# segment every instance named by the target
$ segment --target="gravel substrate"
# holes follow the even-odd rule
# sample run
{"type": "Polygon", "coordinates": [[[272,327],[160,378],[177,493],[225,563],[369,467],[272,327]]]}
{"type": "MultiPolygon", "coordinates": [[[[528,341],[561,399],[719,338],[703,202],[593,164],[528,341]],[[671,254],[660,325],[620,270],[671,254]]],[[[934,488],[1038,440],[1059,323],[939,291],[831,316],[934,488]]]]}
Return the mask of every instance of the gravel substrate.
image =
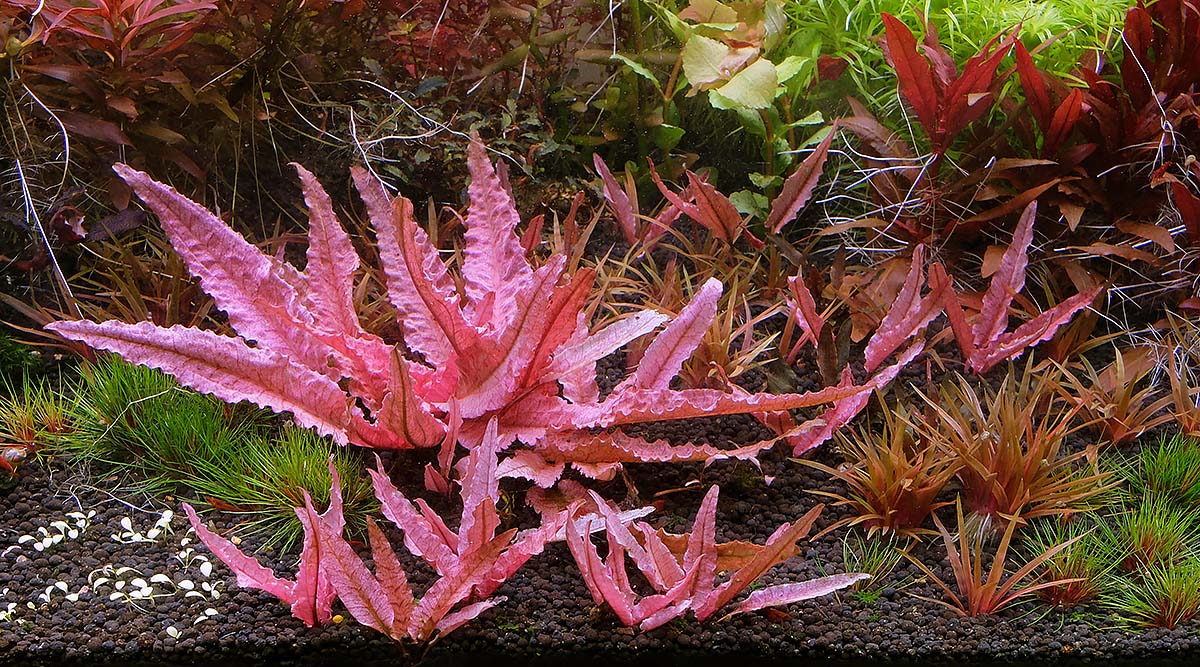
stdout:
{"type": "MultiPolygon", "coordinates": [[[[311,629],[291,617],[286,607],[264,592],[238,589],[231,572],[194,539],[176,501],[160,502],[112,495],[113,480],[84,480],[80,472],[30,461],[16,487],[0,497],[0,665],[266,665],[409,664],[418,658],[347,617],[343,623],[311,629]]],[[[1199,664],[1200,644],[1194,623],[1172,631],[1132,632],[1104,611],[1053,610],[1032,601],[991,617],[965,619],[918,597],[939,595],[910,564],[902,561],[874,603],[843,594],[722,622],[676,622],[644,634],[620,627],[611,612],[596,610],[564,544],[553,544],[498,591],[509,600],[437,644],[424,659],[439,665],[572,664],[592,661],[691,665],[749,659],[770,664],[1058,664],[1199,664]]],[[[631,466],[643,502],[660,492],[700,480],[694,489],[667,494],[654,522],[675,531],[687,529],[705,487],[719,482],[718,540],[748,539],[761,543],[779,523],[796,519],[820,500],[805,490],[838,490],[824,477],[774,451],[764,458],[764,471],[776,478],[769,487],[749,464],[631,466]]],[[[782,583],[843,571],[841,531],[803,545],[802,555],[770,571],[764,584],[782,583]]],[[[732,442],[754,436],[758,425],[743,417],[658,427],[655,434],[732,442]]],[[[940,540],[928,540],[912,552],[927,563],[942,561],[943,577],[950,578],[940,540]]],[[[291,575],[295,555],[258,554],[281,574],[291,575]]],[[[429,584],[430,572],[410,558],[405,561],[417,591],[429,584]]],[[[622,482],[597,485],[611,498],[625,497],[622,482]]],[[[818,529],[842,516],[836,508],[826,508],[818,529]]],[[[232,526],[231,518],[213,514],[211,520],[222,532],[232,526]]],[[[458,511],[441,500],[434,508],[456,517],[458,511]]],[[[817,457],[832,463],[832,453],[824,450],[817,457]]],[[[529,515],[518,513],[516,520],[528,526],[529,515]]]]}

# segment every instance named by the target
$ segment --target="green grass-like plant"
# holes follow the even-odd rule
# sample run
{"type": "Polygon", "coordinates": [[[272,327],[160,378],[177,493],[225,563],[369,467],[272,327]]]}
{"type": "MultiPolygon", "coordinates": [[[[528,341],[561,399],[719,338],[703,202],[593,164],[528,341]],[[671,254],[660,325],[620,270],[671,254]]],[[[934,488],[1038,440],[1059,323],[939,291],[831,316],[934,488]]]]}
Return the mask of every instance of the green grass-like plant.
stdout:
{"type": "Polygon", "coordinates": [[[252,435],[234,449],[216,452],[214,456],[194,459],[192,463],[194,470],[185,482],[203,498],[223,509],[248,514],[249,521],[240,528],[244,533],[267,535],[269,543],[292,544],[301,537],[302,529],[295,515],[295,507],[304,505],[303,491],[307,490],[316,507],[327,507],[332,480],[328,466],[331,455],[341,481],[345,516],[351,534],[362,534],[365,529],[365,517],[378,508],[371,487],[360,460],[343,448],[331,449],[331,443],[310,430],[288,425],[274,438],[252,435]]]}
{"type": "Polygon", "coordinates": [[[852,590],[865,594],[858,599],[868,602],[864,598],[877,597],[908,549],[908,541],[894,535],[884,538],[878,536],[864,537],[860,531],[850,529],[842,539],[843,557],[843,566],[846,572],[859,572],[869,574],[871,578],[856,582],[851,586],[852,590]]]}
{"type": "Polygon", "coordinates": [[[1110,524],[1104,527],[1105,539],[1122,551],[1123,556],[1119,564],[1121,569],[1127,572],[1139,571],[1144,568],[1175,561],[1195,554],[1197,542],[1200,538],[1200,523],[1190,511],[1181,509],[1159,494],[1129,500],[1113,515],[1110,524]]]}
{"type": "Polygon", "coordinates": [[[1155,445],[1146,445],[1135,457],[1119,468],[1121,476],[1125,478],[1130,492],[1140,495],[1152,495],[1173,502],[1181,508],[1200,508],[1200,442],[1193,438],[1177,434],[1163,438],[1155,445]]]}
{"type": "Polygon", "coordinates": [[[1069,546],[1043,561],[1043,570],[1048,579],[1063,582],[1038,590],[1038,597],[1049,604],[1060,607],[1071,607],[1096,600],[1105,589],[1108,576],[1122,559],[1121,553],[1116,545],[1102,538],[1090,521],[1079,517],[1069,522],[1052,518],[1047,520],[1035,522],[1022,533],[1022,545],[1030,560],[1048,552],[1057,545],[1070,542],[1069,546]]]}
{"type": "Polygon", "coordinates": [[[1200,614],[1200,559],[1192,554],[1178,562],[1158,562],[1145,569],[1139,577],[1120,579],[1115,582],[1113,592],[1107,600],[1107,606],[1115,611],[1129,624],[1146,627],[1161,627],[1172,629],[1200,614]]]}
{"type": "Polygon", "coordinates": [[[6,379],[0,381],[0,444],[5,450],[0,467],[5,467],[4,462],[11,464],[22,459],[28,454],[44,446],[52,445],[68,435],[72,429],[71,402],[63,392],[54,390],[46,381],[36,379],[25,373],[19,382],[12,382],[6,379]]]}
{"type": "Polygon", "coordinates": [[[269,535],[267,543],[290,545],[302,532],[293,508],[304,505],[302,490],[307,490],[318,505],[327,504],[331,480],[327,465],[331,455],[342,479],[346,514],[351,530],[361,529],[374,501],[370,486],[363,476],[361,462],[317,435],[287,425],[276,434],[266,413],[245,404],[231,405],[181,387],[165,374],[108,356],[83,368],[75,419],[79,429],[61,443],[61,449],[81,461],[114,469],[130,487],[152,495],[192,491],[202,501],[214,507],[250,515],[242,531],[269,535]]]}

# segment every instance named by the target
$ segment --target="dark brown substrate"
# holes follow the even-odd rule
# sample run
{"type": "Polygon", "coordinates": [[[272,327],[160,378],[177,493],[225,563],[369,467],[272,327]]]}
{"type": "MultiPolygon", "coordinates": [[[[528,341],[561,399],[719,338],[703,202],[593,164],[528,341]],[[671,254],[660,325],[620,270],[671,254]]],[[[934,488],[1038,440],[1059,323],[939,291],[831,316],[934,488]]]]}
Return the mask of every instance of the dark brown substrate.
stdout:
{"type": "MultiPolygon", "coordinates": [[[[609,663],[697,666],[745,661],[779,665],[940,664],[1113,665],[1200,664],[1200,641],[1194,623],[1172,631],[1133,632],[1122,628],[1116,616],[1094,609],[1059,611],[1030,602],[988,618],[965,619],[915,596],[939,596],[909,563],[902,562],[872,604],[844,594],[786,607],[786,614],[749,614],[723,622],[677,622],[645,634],[622,628],[610,612],[596,610],[564,545],[555,543],[498,591],[509,600],[437,644],[425,658],[436,665],[541,665],[609,663]]],[[[13,620],[0,622],[0,665],[403,665],[415,660],[396,644],[349,620],[323,628],[307,629],[269,594],[237,588],[229,569],[216,562],[211,580],[224,582],[220,599],[174,594],[136,603],[110,598],[112,583],[82,591],[72,603],[56,588],[46,603],[36,597],[59,580],[75,593],[106,565],[137,568],[113,579],[167,573],[175,583],[185,578],[203,581],[195,560],[187,568],[175,557],[188,530],[178,507],[120,497],[100,488],[112,481],[84,482],[73,471],[27,464],[17,487],[0,497],[0,550],[16,544],[0,557],[0,612],[16,601],[13,620]],[[17,540],[80,508],[98,511],[84,535],[38,552],[17,540]],[[129,516],[135,530],[145,533],[165,509],[175,510],[174,531],[151,543],[120,544],[110,536],[125,530],[120,521],[129,516]],[[206,607],[218,610],[214,617],[193,626],[206,607]]],[[[795,519],[819,501],[809,490],[837,490],[824,476],[792,462],[780,451],[765,456],[763,471],[776,478],[769,487],[749,464],[631,466],[642,500],[699,479],[695,489],[664,495],[666,505],[654,521],[673,530],[687,529],[704,488],[721,483],[717,539],[763,541],[779,523],[795,519]]],[[[768,573],[765,584],[783,583],[843,571],[841,531],[804,545],[800,556],[768,573]]],[[[758,433],[753,420],[729,418],[657,427],[653,435],[742,442],[758,433]]],[[[940,541],[931,540],[913,552],[925,562],[942,563],[943,577],[950,578],[940,541]]],[[[295,556],[259,555],[287,577],[291,574],[295,556]]],[[[407,559],[417,591],[429,584],[430,571],[407,559]]],[[[598,485],[611,498],[626,496],[620,481],[598,485]]],[[[843,514],[836,508],[827,508],[818,526],[825,526],[843,514]]],[[[218,528],[231,527],[230,517],[214,516],[218,528]]],[[[458,509],[442,505],[436,509],[455,516],[458,509]]],[[[831,463],[834,456],[827,450],[817,457],[831,463]]],[[[527,526],[529,515],[516,517],[527,526]]]]}

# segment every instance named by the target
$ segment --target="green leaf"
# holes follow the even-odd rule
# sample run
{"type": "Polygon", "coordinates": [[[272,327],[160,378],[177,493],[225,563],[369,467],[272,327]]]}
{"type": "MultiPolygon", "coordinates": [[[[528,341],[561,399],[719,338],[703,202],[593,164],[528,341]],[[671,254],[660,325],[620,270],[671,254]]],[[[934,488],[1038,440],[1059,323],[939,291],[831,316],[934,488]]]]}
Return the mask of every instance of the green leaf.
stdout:
{"type": "Polygon", "coordinates": [[[764,189],[781,185],[783,180],[780,176],[774,175],[767,175],[755,172],[749,175],[749,179],[757,188],[764,189]]]}
{"type": "Polygon", "coordinates": [[[785,84],[798,74],[808,68],[809,74],[811,78],[811,67],[813,60],[807,56],[793,55],[786,58],[776,65],[776,73],[779,84],[785,84]]]}
{"type": "Polygon", "coordinates": [[[643,78],[649,81],[661,92],[662,90],[660,82],[657,79],[645,66],[619,53],[615,53],[610,56],[610,61],[617,62],[622,64],[643,78]]]}
{"type": "Polygon", "coordinates": [[[759,218],[763,217],[768,208],[769,204],[768,200],[764,195],[746,190],[741,190],[731,194],[729,198],[739,212],[744,215],[751,214],[759,218]]]}
{"type": "Polygon", "coordinates": [[[695,34],[684,46],[682,57],[684,73],[691,85],[697,86],[722,80],[724,78],[720,63],[730,54],[731,48],[719,41],[695,34]]]}
{"type": "Polygon", "coordinates": [[[656,147],[665,152],[668,152],[674,149],[685,134],[685,129],[671,125],[662,124],[653,128],[651,132],[652,139],[656,147]]]}
{"type": "Polygon", "coordinates": [[[737,74],[726,83],[712,92],[709,100],[715,108],[730,109],[738,106],[751,109],[761,109],[771,106],[777,94],[777,81],[775,65],[768,60],[760,58],[737,74]]]}

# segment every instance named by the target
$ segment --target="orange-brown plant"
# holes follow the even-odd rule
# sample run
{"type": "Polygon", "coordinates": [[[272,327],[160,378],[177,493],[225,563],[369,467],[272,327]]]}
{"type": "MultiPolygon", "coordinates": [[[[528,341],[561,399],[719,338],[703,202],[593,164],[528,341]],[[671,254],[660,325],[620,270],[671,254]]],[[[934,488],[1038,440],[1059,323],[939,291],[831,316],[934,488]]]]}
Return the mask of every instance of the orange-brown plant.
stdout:
{"type": "Polygon", "coordinates": [[[798,460],[803,464],[826,473],[846,484],[850,490],[844,495],[821,491],[813,493],[835,499],[834,506],[844,505],[852,508],[856,513],[829,526],[825,532],[847,525],[861,525],[869,534],[875,531],[914,535],[933,532],[921,527],[933,511],[945,504],[937,502],[937,498],[962,465],[961,461],[934,440],[921,437],[911,421],[906,406],[889,406],[877,393],[882,421],[876,429],[870,422],[858,429],[839,431],[835,436],[839,450],[846,459],[845,464],[835,468],[810,460],[798,460]]]}
{"type": "Polygon", "coordinates": [[[927,566],[906,552],[905,556],[945,593],[949,601],[933,599],[929,601],[948,607],[963,616],[973,617],[995,613],[1021,598],[1052,587],[1073,583],[1075,579],[1043,580],[1044,575],[1034,574],[1040,566],[1079,540],[1082,535],[1052,547],[1029,561],[1006,578],[1005,567],[1013,537],[1020,518],[1013,516],[995,549],[989,567],[984,566],[987,531],[965,521],[961,502],[955,502],[958,523],[957,538],[950,533],[935,514],[934,521],[946,547],[957,590],[953,589],[927,566]]]}
{"type": "Polygon", "coordinates": [[[1162,394],[1159,388],[1146,380],[1156,365],[1149,347],[1117,349],[1114,361],[1099,371],[1085,358],[1080,358],[1078,364],[1082,377],[1067,370],[1063,371],[1064,384],[1060,387],[1065,398],[1080,409],[1080,414],[1103,440],[1115,446],[1127,445],[1144,432],[1172,420],[1172,414],[1165,410],[1171,403],[1171,396],[1162,394]]]}
{"type": "Polygon", "coordinates": [[[924,396],[934,418],[919,424],[922,435],[949,449],[963,463],[957,474],[962,486],[962,500],[969,510],[1001,524],[1006,522],[1058,514],[1068,514],[1090,508],[1086,502],[1110,486],[1109,473],[1085,470],[1082,465],[1094,446],[1069,454],[1065,438],[1086,425],[1076,422],[1081,407],[1068,405],[1057,396],[1062,379],[1056,368],[1035,373],[1030,362],[1018,378],[1012,368],[997,390],[975,390],[964,376],[943,386],[938,397],[924,396]]]}

